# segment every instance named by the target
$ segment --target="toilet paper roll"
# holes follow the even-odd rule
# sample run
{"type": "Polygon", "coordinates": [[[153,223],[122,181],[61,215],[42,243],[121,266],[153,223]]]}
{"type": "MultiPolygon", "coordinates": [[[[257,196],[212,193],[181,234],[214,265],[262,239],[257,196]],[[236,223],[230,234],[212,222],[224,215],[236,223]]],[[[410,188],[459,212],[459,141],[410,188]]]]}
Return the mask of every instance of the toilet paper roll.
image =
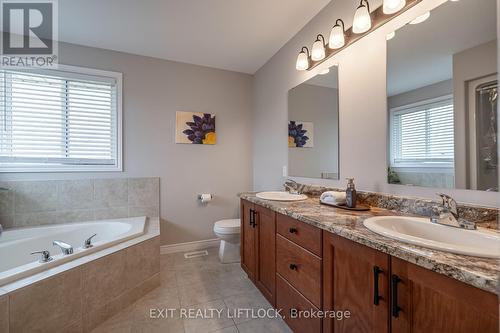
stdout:
{"type": "Polygon", "coordinates": [[[206,203],[210,202],[213,198],[212,194],[201,194],[199,197],[199,198],[202,203],[206,203]]]}

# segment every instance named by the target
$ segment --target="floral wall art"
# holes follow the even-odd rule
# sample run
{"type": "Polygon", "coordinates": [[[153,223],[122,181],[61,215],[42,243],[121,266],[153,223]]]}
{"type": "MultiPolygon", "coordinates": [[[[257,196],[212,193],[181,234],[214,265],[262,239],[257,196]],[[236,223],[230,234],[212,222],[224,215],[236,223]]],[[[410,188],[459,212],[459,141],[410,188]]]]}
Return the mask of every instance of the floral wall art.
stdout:
{"type": "Polygon", "coordinates": [[[288,146],[292,148],[310,148],[314,147],[313,135],[314,124],[311,122],[293,121],[289,121],[288,126],[288,146]]]}
{"type": "Polygon", "coordinates": [[[196,112],[178,112],[176,114],[176,134],[175,143],[193,144],[214,145],[216,144],[215,114],[196,112]]]}

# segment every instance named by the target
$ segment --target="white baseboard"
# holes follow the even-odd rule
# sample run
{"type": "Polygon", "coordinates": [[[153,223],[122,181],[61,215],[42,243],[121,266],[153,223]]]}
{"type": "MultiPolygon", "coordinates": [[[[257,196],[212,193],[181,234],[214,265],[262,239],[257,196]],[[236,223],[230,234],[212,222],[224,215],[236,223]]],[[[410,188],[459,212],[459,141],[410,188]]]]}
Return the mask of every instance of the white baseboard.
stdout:
{"type": "Polygon", "coordinates": [[[160,254],[168,254],[182,252],[195,251],[214,247],[218,247],[220,243],[220,239],[209,239],[207,240],[197,241],[182,243],[166,245],[162,245],[160,248],[160,254]]]}

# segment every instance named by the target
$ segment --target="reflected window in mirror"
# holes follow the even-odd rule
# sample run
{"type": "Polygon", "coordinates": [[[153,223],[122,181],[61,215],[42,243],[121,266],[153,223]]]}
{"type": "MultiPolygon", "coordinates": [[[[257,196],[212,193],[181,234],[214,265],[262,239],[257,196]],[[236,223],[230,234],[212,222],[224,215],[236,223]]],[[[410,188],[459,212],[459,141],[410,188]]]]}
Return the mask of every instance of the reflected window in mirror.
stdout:
{"type": "Polygon", "coordinates": [[[338,70],[335,66],[324,71],[298,86],[291,89],[288,94],[288,172],[289,176],[310,178],[339,179],[339,139],[338,120],[339,116],[338,103],[338,70]]]}
{"type": "Polygon", "coordinates": [[[432,10],[426,20],[418,24],[409,24],[396,31],[395,36],[387,42],[388,52],[387,76],[389,137],[388,150],[388,183],[441,188],[455,188],[492,191],[498,191],[497,100],[497,55],[496,0],[462,0],[458,2],[447,2],[432,10]]]}

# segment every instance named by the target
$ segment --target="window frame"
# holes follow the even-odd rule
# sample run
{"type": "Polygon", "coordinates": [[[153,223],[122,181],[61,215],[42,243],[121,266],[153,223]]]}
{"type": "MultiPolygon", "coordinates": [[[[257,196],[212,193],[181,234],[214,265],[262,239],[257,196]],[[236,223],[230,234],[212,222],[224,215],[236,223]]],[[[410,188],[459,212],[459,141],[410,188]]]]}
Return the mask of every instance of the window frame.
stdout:
{"type": "Polygon", "coordinates": [[[0,173],[27,173],[74,172],[123,172],[123,166],[122,153],[123,149],[122,144],[123,140],[122,136],[123,118],[122,106],[123,102],[122,99],[123,73],[76,66],[59,64],[57,69],[45,69],[15,70],[21,72],[54,75],[54,73],[60,75],[63,73],[65,78],[72,79],[82,79],[86,77],[94,78],[97,77],[102,77],[104,82],[107,80],[115,82],[116,86],[116,161],[114,165],[84,164],[62,164],[58,165],[52,164],[51,165],[40,163],[12,163],[0,162],[0,173]]]}
{"type": "MultiPolygon", "coordinates": [[[[394,162],[395,158],[395,151],[393,134],[394,130],[394,120],[395,114],[401,114],[414,112],[418,112],[420,110],[414,110],[427,105],[434,105],[448,101],[451,101],[454,110],[454,98],[453,94],[449,94],[438,97],[426,99],[416,102],[392,108],[389,109],[389,164],[391,168],[396,171],[399,170],[404,170],[410,172],[414,172],[417,170],[421,172],[420,168],[424,168],[428,172],[441,172],[446,169],[451,172],[453,172],[455,165],[455,155],[453,160],[444,162],[412,161],[394,162]]],[[[455,154],[455,141],[453,146],[455,154]]],[[[454,125],[455,127],[455,120],[454,125]]]]}

